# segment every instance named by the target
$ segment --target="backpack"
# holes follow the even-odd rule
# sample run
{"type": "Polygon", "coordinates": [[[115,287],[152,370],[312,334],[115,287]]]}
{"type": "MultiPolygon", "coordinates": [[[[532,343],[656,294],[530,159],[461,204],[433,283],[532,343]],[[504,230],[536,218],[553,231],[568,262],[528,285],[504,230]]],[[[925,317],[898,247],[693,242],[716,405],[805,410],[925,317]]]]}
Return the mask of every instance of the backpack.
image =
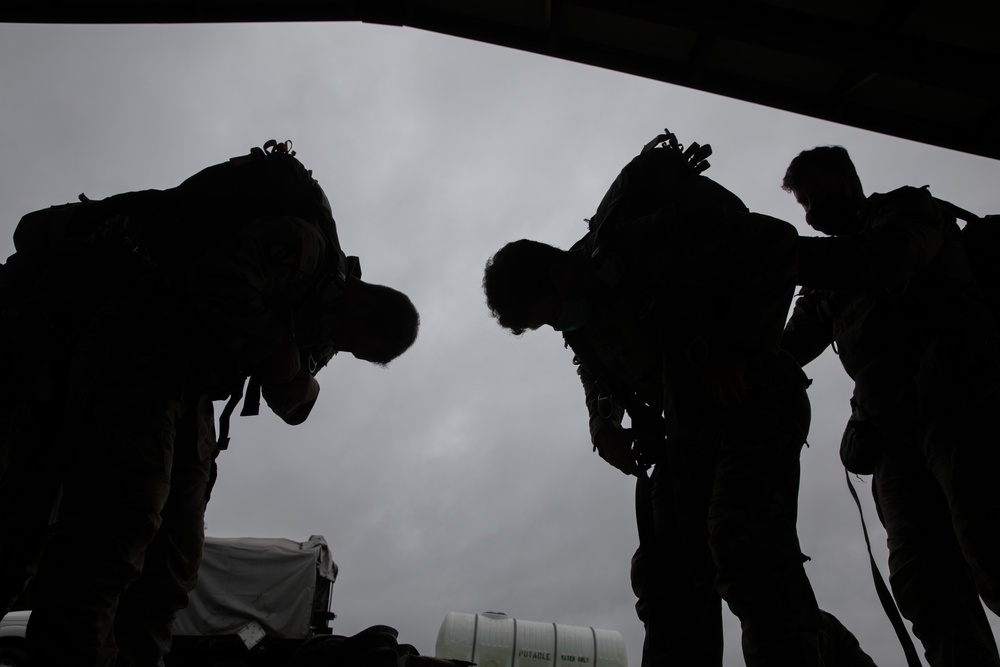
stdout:
{"type": "Polygon", "coordinates": [[[14,244],[18,255],[57,273],[66,265],[91,264],[94,251],[129,251],[144,260],[167,280],[177,280],[207,251],[251,221],[264,216],[295,216],[313,223],[320,229],[332,250],[328,272],[342,286],[348,275],[359,272],[356,259],[350,260],[343,254],[328,199],[310,172],[296,159],[288,141],[280,144],[271,139],[261,148],[254,147],[250,153],[201,170],[174,188],[124,193],[96,201],[80,194],[80,202],[51,207],[24,215],[14,231],[14,244]]]}
{"type": "MultiPolygon", "coordinates": [[[[279,143],[272,140],[246,154],[202,170],[171,189],[122,193],[96,202],[80,194],[80,202],[51,207],[24,215],[14,231],[14,244],[19,262],[60,277],[78,276],[120,284],[135,278],[135,274],[152,271],[179,290],[186,272],[206,252],[250,222],[265,216],[295,216],[313,224],[321,231],[330,249],[321,284],[315,287],[325,301],[335,300],[343,291],[348,276],[361,277],[359,259],[345,256],[327,197],[310,172],[295,158],[289,142],[279,143]]],[[[312,333],[310,344],[320,344],[321,333],[312,333]]]]}
{"type": "Polygon", "coordinates": [[[670,203],[696,205],[710,204],[745,212],[748,208],[737,196],[716,182],[701,174],[711,166],[707,159],[712,153],[711,146],[693,143],[686,149],[677,140],[674,134],[666,130],[646,144],[638,155],[623,168],[604,196],[592,217],[587,220],[588,232],[573,248],[587,247],[594,258],[598,258],[615,229],[623,222],[651,214],[670,203]]]}
{"type": "Polygon", "coordinates": [[[997,260],[1000,255],[1000,215],[978,216],[947,201],[935,198],[935,203],[946,212],[956,218],[965,222],[961,232],[965,251],[970,263],[974,279],[987,306],[997,322],[1000,323],[1000,264],[997,260]]]}

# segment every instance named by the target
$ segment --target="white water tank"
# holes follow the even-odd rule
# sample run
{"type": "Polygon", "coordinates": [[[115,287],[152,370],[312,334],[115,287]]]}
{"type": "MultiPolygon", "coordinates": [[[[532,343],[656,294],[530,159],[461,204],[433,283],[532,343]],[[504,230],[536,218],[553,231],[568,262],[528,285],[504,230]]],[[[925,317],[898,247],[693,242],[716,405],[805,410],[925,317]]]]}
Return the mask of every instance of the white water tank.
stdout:
{"type": "Polygon", "coordinates": [[[462,660],[475,663],[479,667],[627,667],[627,652],[623,637],[618,631],[521,620],[499,613],[490,612],[478,614],[452,612],[447,614],[439,630],[435,652],[437,658],[462,660]]]}

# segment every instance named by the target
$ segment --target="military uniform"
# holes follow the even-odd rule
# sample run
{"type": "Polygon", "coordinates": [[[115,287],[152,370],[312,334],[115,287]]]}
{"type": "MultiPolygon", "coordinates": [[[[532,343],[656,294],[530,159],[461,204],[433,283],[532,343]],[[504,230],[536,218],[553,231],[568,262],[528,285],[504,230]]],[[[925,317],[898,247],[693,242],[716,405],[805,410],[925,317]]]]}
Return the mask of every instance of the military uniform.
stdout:
{"type": "Polygon", "coordinates": [[[873,491],[881,520],[888,534],[890,582],[902,614],[911,621],[931,665],[999,665],[997,648],[978,596],[996,613],[1000,613],[1000,500],[993,477],[1000,466],[1000,451],[992,421],[1000,411],[1000,367],[995,324],[976,290],[957,224],[941,212],[925,189],[903,188],[869,197],[861,213],[863,226],[858,234],[829,238],[803,238],[800,243],[800,284],[805,286],[784,332],[782,344],[802,365],[811,361],[832,343],[854,384],[854,411],[841,454],[854,472],[874,473],[873,491]]]}
{"type": "Polygon", "coordinates": [[[159,665],[170,644],[170,624],[196,582],[204,536],[204,513],[214,479],[217,448],[212,402],[240,391],[248,375],[280,385],[298,370],[299,354],[288,356],[298,317],[320,304],[313,300],[329,268],[328,257],[342,258],[335,236],[320,230],[311,213],[329,205],[310,174],[288,156],[259,156],[265,166],[288,167],[286,180],[275,183],[276,192],[236,182],[231,191],[215,192],[216,179],[196,176],[177,189],[123,194],[92,205],[101,217],[122,214],[127,238],[136,245],[118,261],[143,267],[124,284],[107,291],[75,337],[66,384],[67,399],[56,420],[63,438],[73,440],[65,449],[65,475],[53,533],[31,585],[32,616],[27,629],[28,646],[37,665],[140,665],[159,665]],[[171,263],[156,255],[156,234],[168,235],[203,225],[208,235],[214,217],[229,214],[230,232],[206,250],[171,263]]]}
{"type": "Polygon", "coordinates": [[[658,213],[621,224],[609,241],[610,258],[595,265],[602,285],[589,299],[593,315],[586,326],[565,336],[577,355],[594,436],[603,428],[617,428],[626,401],[640,401],[667,417],[667,439],[650,481],[655,540],[643,542],[636,564],[640,614],[648,630],[643,665],[670,664],[721,665],[721,599],[742,621],[744,654],[748,665],[820,665],[820,631],[824,623],[805,572],[796,530],[800,451],[809,427],[808,382],[798,365],[777,346],[794,290],[795,230],[788,224],[765,216],[702,205],[680,209],[668,206],[658,213]],[[747,400],[723,407],[711,395],[705,381],[716,363],[726,359],[742,368],[747,400]]]}

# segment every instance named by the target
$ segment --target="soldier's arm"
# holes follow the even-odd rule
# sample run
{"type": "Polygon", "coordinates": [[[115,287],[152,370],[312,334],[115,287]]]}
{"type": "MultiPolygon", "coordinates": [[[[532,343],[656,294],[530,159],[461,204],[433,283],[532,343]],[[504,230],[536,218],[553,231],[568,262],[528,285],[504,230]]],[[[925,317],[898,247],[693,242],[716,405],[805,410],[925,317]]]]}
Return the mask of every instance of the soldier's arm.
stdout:
{"type": "Polygon", "coordinates": [[[654,215],[635,221],[622,228],[627,232],[625,266],[637,267],[639,279],[652,286],[668,304],[668,328],[681,337],[701,336],[707,344],[746,350],[770,352],[776,351],[794,291],[797,232],[790,224],[772,217],[749,213],[734,213],[713,207],[694,208],[678,215],[668,207],[654,215]]]}
{"type": "Polygon", "coordinates": [[[624,409],[613,401],[612,397],[603,394],[598,385],[597,378],[583,360],[578,356],[573,359],[577,366],[577,372],[584,390],[585,400],[589,418],[589,426],[592,442],[596,443],[596,435],[605,428],[620,428],[624,417],[624,409]]]}
{"type": "Polygon", "coordinates": [[[926,190],[907,187],[882,195],[873,195],[870,203],[874,208],[872,226],[860,233],[843,237],[802,237],[799,249],[800,259],[799,284],[810,288],[840,291],[893,288],[902,285],[933,259],[941,247],[945,237],[945,221],[926,190]]]}
{"type": "Polygon", "coordinates": [[[803,367],[818,357],[833,341],[832,320],[822,295],[806,288],[796,300],[793,311],[784,329],[781,339],[781,347],[792,355],[798,364],[803,367]]]}
{"type": "Polygon", "coordinates": [[[732,292],[729,306],[724,308],[718,331],[718,341],[729,346],[760,352],[773,353],[779,346],[781,335],[795,291],[798,234],[793,226],[779,219],[759,214],[750,213],[736,216],[739,225],[735,241],[737,246],[728,267],[722,267],[732,292]]]}
{"type": "Polygon", "coordinates": [[[601,391],[597,377],[579,356],[573,360],[578,366],[578,374],[584,389],[586,404],[588,409],[591,438],[595,451],[608,463],[627,475],[638,475],[641,471],[636,461],[636,455],[633,451],[633,434],[631,429],[622,428],[624,413],[623,407],[614,401],[612,397],[601,391]]]}
{"type": "Polygon", "coordinates": [[[797,234],[793,226],[774,218],[750,213],[736,213],[713,207],[686,210],[681,216],[667,207],[657,215],[635,221],[631,228],[629,266],[640,266],[640,276],[658,292],[663,316],[663,338],[667,361],[665,372],[672,381],[696,380],[718,405],[740,404],[746,397],[745,364],[748,355],[776,353],[794,291],[797,234]]]}

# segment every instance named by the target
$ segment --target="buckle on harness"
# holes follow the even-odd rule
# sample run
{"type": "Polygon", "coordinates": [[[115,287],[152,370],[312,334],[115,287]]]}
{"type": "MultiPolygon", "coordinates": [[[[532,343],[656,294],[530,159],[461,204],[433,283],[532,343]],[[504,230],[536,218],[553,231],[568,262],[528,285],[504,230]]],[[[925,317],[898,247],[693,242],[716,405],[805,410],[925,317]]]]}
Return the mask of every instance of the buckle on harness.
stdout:
{"type": "Polygon", "coordinates": [[[612,418],[614,410],[614,403],[611,395],[603,394],[598,396],[597,405],[597,411],[599,416],[603,419],[608,419],[612,418]]]}

